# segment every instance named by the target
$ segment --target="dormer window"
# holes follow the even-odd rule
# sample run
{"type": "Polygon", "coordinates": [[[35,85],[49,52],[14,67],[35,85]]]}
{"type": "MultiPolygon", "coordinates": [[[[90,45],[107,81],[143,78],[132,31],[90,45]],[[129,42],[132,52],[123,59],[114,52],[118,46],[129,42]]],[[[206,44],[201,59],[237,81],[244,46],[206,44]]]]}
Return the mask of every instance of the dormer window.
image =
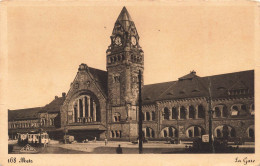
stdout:
{"type": "Polygon", "coordinates": [[[201,92],[197,89],[193,89],[195,90],[192,90],[192,93],[201,92]]]}
{"type": "Polygon", "coordinates": [[[186,93],[182,90],[178,93],[182,94],[186,93]]]}
{"type": "Polygon", "coordinates": [[[227,88],[223,87],[219,87],[216,89],[221,90],[225,90],[227,88]]]}

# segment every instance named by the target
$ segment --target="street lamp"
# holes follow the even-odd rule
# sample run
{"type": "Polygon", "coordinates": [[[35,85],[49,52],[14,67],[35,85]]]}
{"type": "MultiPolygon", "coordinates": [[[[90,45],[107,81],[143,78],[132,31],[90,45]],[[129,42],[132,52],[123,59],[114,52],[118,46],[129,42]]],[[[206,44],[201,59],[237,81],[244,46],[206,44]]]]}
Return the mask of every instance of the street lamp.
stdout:
{"type": "Polygon", "coordinates": [[[143,140],[142,125],[142,117],[143,119],[142,114],[142,97],[141,93],[142,79],[141,70],[139,70],[138,79],[139,77],[139,138],[138,136],[139,140],[139,153],[140,155],[143,151],[143,140]]]}
{"type": "Polygon", "coordinates": [[[209,77],[208,76],[209,84],[209,95],[208,99],[209,113],[208,111],[209,115],[209,142],[210,150],[213,154],[214,152],[213,138],[212,127],[212,112],[213,114],[212,105],[211,90],[211,82],[209,77]]]}

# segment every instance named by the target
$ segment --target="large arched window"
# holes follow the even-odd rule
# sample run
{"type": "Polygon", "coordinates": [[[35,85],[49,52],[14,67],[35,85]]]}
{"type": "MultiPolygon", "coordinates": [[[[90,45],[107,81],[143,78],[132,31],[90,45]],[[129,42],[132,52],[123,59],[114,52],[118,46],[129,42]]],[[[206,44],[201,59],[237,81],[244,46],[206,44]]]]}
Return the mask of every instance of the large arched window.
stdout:
{"type": "Polygon", "coordinates": [[[204,134],[204,129],[198,126],[193,126],[189,127],[186,131],[186,136],[190,138],[195,137],[202,137],[200,136],[204,134]]]}
{"type": "Polygon", "coordinates": [[[173,107],[172,110],[172,119],[178,119],[178,113],[176,107],[173,107]]]}
{"type": "Polygon", "coordinates": [[[184,106],[182,106],[180,110],[180,119],[185,119],[186,117],[186,110],[184,106]]]}
{"type": "Polygon", "coordinates": [[[168,137],[178,137],[178,132],[176,128],[172,127],[167,127],[163,128],[161,132],[161,136],[165,138],[168,137]]]}
{"type": "Polygon", "coordinates": [[[220,138],[224,138],[226,139],[230,137],[236,137],[236,132],[234,128],[230,126],[226,125],[223,125],[216,127],[214,131],[215,138],[216,137],[220,138]]]}
{"type": "Polygon", "coordinates": [[[165,120],[169,120],[169,110],[166,106],[164,109],[164,114],[163,112],[164,118],[165,120]]]}
{"type": "Polygon", "coordinates": [[[193,106],[189,106],[189,118],[194,119],[195,117],[195,110],[193,106]]]}
{"type": "Polygon", "coordinates": [[[202,105],[199,105],[198,108],[198,118],[205,118],[205,113],[204,109],[202,105]]]}
{"type": "Polygon", "coordinates": [[[89,122],[93,122],[100,121],[101,116],[100,115],[100,110],[99,105],[97,101],[96,97],[92,97],[91,95],[82,95],[73,101],[73,122],[85,123],[89,122]]]}

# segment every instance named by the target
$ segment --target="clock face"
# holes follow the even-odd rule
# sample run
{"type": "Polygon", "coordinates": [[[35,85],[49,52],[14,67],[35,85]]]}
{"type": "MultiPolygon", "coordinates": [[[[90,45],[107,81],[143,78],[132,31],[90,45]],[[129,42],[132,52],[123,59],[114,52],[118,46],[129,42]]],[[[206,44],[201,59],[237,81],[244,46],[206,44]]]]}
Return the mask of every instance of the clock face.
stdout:
{"type": "Polygon", "coordinates": [[[115,44],[117,45],[121,45],[121,37],[119,36],[118,35],[115,39],[115,44]]]}
{"type": "Polygon", "coordinates": [[[137,42],[136,43],[136,38],[135,37],[131,37],[131,43],[135,46],[137,42]]]}

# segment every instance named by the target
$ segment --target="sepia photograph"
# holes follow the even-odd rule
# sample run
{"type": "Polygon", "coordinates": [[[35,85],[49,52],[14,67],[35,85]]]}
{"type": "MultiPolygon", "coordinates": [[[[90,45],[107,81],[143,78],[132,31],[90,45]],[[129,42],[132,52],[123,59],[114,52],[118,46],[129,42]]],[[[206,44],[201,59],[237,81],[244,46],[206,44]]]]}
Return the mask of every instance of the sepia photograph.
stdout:
{"type": "Polygon", "coordinates": [[[13,164],[43,165],[39,161],[41,155],[54,161],[55,154],[62,154],[59,162],[69,154],[78,159],[74,165],[78,165],[85,155],[93,154],[100,159],[100,154],[123,154],[132,158],[129,154],[144,154],[147,159],[153,156],[181,157],[184,159],[191,155],[192,165],[199,165],[199,155],[214,155],[200,165],[217,165],[210,158],[231,155],[227,161],[234,165],[255,165],[260,164],[256,156],[257,141],[255,107],[257,58],[259,53],[257,41],[259,41],[259,2],[255,1],[224,1],[220,2],[212,1],[153,1],[134,2],[128,1],[112,2],[92,1],[72,2],[22,1],[1,1],[1,26],[1,60],[1,69],[3,74],[1,78],[1,121],[5,121],[1,127],[1,147],[6,147],[4,160],[8,165],[13,164]]]}

